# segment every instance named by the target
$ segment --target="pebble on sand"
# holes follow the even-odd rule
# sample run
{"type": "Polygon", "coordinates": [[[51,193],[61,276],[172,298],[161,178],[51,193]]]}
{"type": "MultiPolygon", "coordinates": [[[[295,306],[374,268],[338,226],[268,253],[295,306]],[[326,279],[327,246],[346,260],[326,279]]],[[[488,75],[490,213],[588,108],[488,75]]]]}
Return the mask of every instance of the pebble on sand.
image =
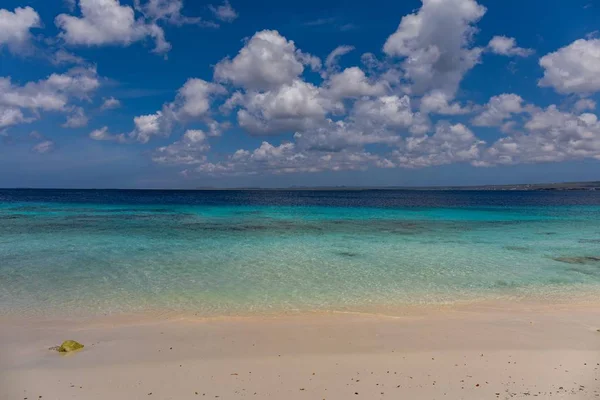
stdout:
{"type": "Polygon", "coordinates": [[[84,345],[76,341],[72,340],[66,340],[56,349],[58,352],[65,353],[75,351],[84,348],[84,345]]]}

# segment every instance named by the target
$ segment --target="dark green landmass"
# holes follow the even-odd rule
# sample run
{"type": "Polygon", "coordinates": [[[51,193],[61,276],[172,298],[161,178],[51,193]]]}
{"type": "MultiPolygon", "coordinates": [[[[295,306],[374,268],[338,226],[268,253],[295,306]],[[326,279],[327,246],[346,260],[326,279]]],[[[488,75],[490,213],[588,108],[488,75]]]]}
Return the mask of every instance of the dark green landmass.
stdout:
{"type": "Polygon", "coordinates": [[[526,184],[485,185],[467,186],[374,186],[370,187],[366,186],[318,186],[314,187],[306,186],[295,186],[274,188],[252,187],[224,188],[196,188],[196,190],[341,190],[404,190],[479,190],[502,191],[551,191],[600,190],[600,181],[593,181],[591,182],[572,182],[550,183],[526,184]]]}

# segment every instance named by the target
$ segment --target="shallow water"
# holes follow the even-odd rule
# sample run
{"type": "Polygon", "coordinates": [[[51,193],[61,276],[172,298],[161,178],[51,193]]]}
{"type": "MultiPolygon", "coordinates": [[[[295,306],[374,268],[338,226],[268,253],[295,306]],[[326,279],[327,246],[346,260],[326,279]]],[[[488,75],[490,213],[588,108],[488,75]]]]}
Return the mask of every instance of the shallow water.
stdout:
{"type": "Polygon", "coordinates": [[[350,191],[106,191],[0,190],[0,313],[34,315],[96,314],[160,310],[191,311],[203,315],[245,314],[297,310],[355,310],[407,304],[433,304],[486,299],[531,297],[537,299],[570,298],[586,293],[600,293],[600,192],[350,191]]]}

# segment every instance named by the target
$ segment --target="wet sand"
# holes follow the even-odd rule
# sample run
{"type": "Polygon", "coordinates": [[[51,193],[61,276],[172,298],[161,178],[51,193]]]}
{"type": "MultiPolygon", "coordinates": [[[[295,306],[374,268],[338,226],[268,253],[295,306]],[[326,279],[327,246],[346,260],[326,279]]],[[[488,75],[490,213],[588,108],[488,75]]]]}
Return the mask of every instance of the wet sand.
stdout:
{"type": "Polygon", "coordinates": [[[87,320],[27,319],[15,317],[0,317],[0,399],[102,399],[241,399],[505,399],[525,397],[583,399],[600,399],[600,304],[515,304],[505,303],[435,308],[412,308],[393,316],[361,314],[324,313],[262,317],[201,318],[183,315],[108,316],[87,320]],[[66,339],[74,339],[87,346],[81,351],[64,356],[48,349],[66,339]]]}

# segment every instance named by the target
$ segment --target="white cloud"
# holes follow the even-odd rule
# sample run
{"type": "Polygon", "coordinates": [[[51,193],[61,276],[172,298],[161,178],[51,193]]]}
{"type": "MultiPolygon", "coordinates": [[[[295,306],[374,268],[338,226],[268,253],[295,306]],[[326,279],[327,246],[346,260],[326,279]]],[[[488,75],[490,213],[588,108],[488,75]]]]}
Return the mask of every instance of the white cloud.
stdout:
{"type": "Polygon", "coordinates": [[[335,48],[327,57],[325,63],[326,70],[329,72],[333,71],[337,68],[337,64],[340,57],[354,50],[354,46],[342,45],[335,48]]]}
{"type": "MultiPolygon", "coordinates": [[[[163,22],[179,26],[189,24],[193,24],[210,28],[218,28],[219,24],[213,21],[205,20],[200,17],[191,17],[183,15],[182,12],[184,5],[182,0],[148,0],[144,3],[141,2],[144,0],[134,0],[135,9],[142,13],[145,17],[154,22],[163,22]]],[[[235,11],[229,6],[229,10],[225,9],[223,10],[224,15],[229,11],[235,13],[235,11]]]]}
{"type": "Polygon", "coordinates": [[[204,115],[209,111],[214,95],[222,95],[228,93],[223,86],[205,81],[201,79],[192,78],[187,80],[185,84],[179,90],[175,103],[176,108],[175,113],[178,114],[178,118],[187,118],[192,119],[200,117],[204,115]]]}
{"type": "Polygon", "coordinates": [[[288,85],[283,85],[275,90],[264,92],[257,92],[251,91],[245,94],[238,93],[231,103],[244,107],[237,112],[238,124],[253,134],[271,134],[310,128],[319,121],[323,121],[329,105],[328,101],[322,97],[318,88],[311,84],[300,80],[295,80],[288,85]]]}
{"type": "Polygon", "coordinates": [[[41,154],[49,153],[49,152],[53,151],[55,146],[53,141],[49,140],[45,140],[33,146],[31,150],[34,152],[41,154]]]}
{"type": "MultiPolygon", "coordinates": [[[[190,78],[186,82],[178,91],[174,101],[169,103],[165,103],[160,110],[152,114],[142,115],[134,117],[134,128],[127,136],[131,139],[142,143],[146,143],[150,141],[152,137],[168,137],[176,124],[185,124],[189,122],[204,119],[207,124],[214,124],[214,120],[209,117],[211,105],[215,96],[225,94],[226,90],[223,86],[195,78],[190,78]]],[[[225,126],[214,126],[214,130],[225,126]]]]}
{"type": "Polygon", "coordinates": [[[460,82],[465,74],[479,62],[482,48],[471,48],[472,38],[476,31],[474,24],[484,15],[486,9],[473,0],[423,0],[422,6],[416,13],[407,15],[403,17],[397,30],[386,41],[383,50],[387,55],[392,56],[404,57],[402,64],[406,79],[412,81],[412,93],[421,94],[433,90],[439,90],[448,95],[450,99],[454,96],[460,82]]]}
{"type": "Polygon", "coordinates": [[[130,137],[134,138],[140,142],[147,143],[152,136],[159,136],[168,137],[170,134],[175,123],[182,123],[204,117],[209,113],[210,108],[213,96],[226,93],[225,89],[220,85],[208,82],[195,78],[191,78],[178,90],[178,94],[173,102],[165,104],[162,109],[153,114],[134,117],[135,130],[130,133],[130,137]]]}
{"type": "MultiPolygon", "coordinates": [[[[315,72],[321,68],[321,60],[297,49],[293,41],[289,41],[276,31],[259,31],[251,38],[233,59],[223,59],[215,68],[215,79],[243,88],[235,93],[221,106],[221,111],[226,112],[236,109],[238,124],[252,134],[262,135],[310,129],[325,121],[325,115],[332,110],[340,111],[344,108],[331,90],[322,89],[301,79],[305,66],[310,66],[315,72]]],[[[369,84],[363,74],[362,84],[369,89],[369,84]]]]}
{"type": "Polygon", "coordinates": [[[2,129],[10,126],[28,122],[28,121],[25,117],[20,109],[15,107],[6,107],[0,106],[0,129],[2,129]]]}
{"type": "Polygon", "coordinates": [[[51,56],[50,60],[53,64],[58,66],[63,65],[83,65],[87,63],[83,58],[68,52],[63,49],[59,49],[58,51],[51,56]]]}
{"type": "Polygon", "coordinates": [[[225,0],[222,5],[217,6],[209,5],[209,9],[212,11],[216,18],[222,21],[227,22],[231,22],[238,18],[238,14],[230,5],[229,1],[225,0]]]}
{"type": "Polygon", "coordinates": [[[211,162],[202,162],[194,171],[214,175],[244,175],[262,173],[271,173],[276,174],[306,172],[319,172],[329,170],[333,171],[365,169],[369,165],[374,165],[381,160],[378,156],[362,151],[316,152],[306,152],[298,149],[294,143],[283,143],[277,146],[265,141],[257,148],[251,151],[241,149],[237,151],[225,161],[215,163],[211,162]]]}
{"type": "Polygon", "coordinates": [[[485,142],[479,140],[469,128],[462,124],[452,124],[442,121],[436,125],[435,133],[433,135],[411,136],[402,141],[399,145],[399,149],[392,152],[391,161],[400,166],[412,168],[428,167],[428,166],[449,164],[459,162],[471,162],[476,161],[479,157],[485,142]]]}
{"type": "Polygon", "coordinates": [[[379,96],[385,94],[387,90],[387,86],[382,82],[370,82],[364,72],[359,67],[351,67],[345,69],[341,72],[331,76],[325,84],[327,95],[331,96],[333,100],[338,100],[346,98],[356,98],[364,96],[379,96]]]}
{"type": "Polygon", "coordinates": [[[374,144],[391,144],[396,143],[400,137],[389,131],[382,129],[374,130],[366,129],[362,126],[352,121],[348,122],[327,120],[327,123],[313,129],[297,132],[294,136],[298,148],[310,152],[314,151],[321,152],[331,152],[335,153],[350,150],[355,151],[361,151],[365,145],[374,144]]]}
{"type": "Polygon", "coordinates": [[[377,133],[360,131],[356,125],[340,121],[336,122],[329,120],[326,126],[320,127],[313,131],[305,131],[294,136],[296,143],[287,142],[276,146],[264,141],[259,148],[252,150],[240,149],[223,161],[217,162],[208,161],[205,155],[184,160],[181,165],[198,164],[194,171],[215,175],[234,175],[264,173],[272,173],[276,174],[287,173],[333,171],[366,169],[371,166],[382,168],[407,167],[414,168],[448,164],[456,162],[475,162],[479,157],[485,143],[477,138],[467,127],[461,124],[438,123],[433,135],[417,135],[404,138],[392,135],[387,137],[383,132],[377,133]],[[374,154],[363,150],[364,145],[382,143],[398,148],[386,156],[374,154]]]}
{"type": "Polygon", "coordinates": [[[515,94],[503,94],[491,97],[487,104],[483,107],[483,111],[472,119],[472,123],[476,126],[482,126],[489,127],[502,125],[505,120],[509,118],[514,114],[524,112],[525,110],[522,105],[523,99],[519,96],[515,94]]]}
{"type": "Polygon", "coordinates": [[[496,142],[487,150],[477,165],[485,166],[496,165],[506,165],[522,163],[556,162],[568,160],[588,158],[600,159],[600,123],[597,116],[591,113],[575,114],[561,111],[553,104],[545,109],[534,109],[530,111],[531,116],[524,126],[526,133],[519,132],[501,139],[496,142]]]}
{"type": "Polygon", "coordinates": [[[457,103],[450,103],[450,97],[442,91],[435,90],[429,93],[428,93],[421,98],[420,110],[426,114],[432,113],[444,115],[458,115],[470,113],[471,111],[470,107],[463,107],[457,103]]]}
{"type": "Polygon", "coordinates": [[[52,73],[42,85],[47,87],[48,89],[67,94],[80,99],[89,99],[89,95],[97,89],[100,85],[100,81],[95,68],[91,68],[76,67],[71,69],[66,73],[62,74],[52,73]]]}
{"type": "Polygon", "coordinates": [[[38,13],[32,8],[28,6],[23,8],[19,7],[12,12],[6,9],[0,9],[0,48],[4,45],[8,46],[11,51],[16,52],[20,51],[30,43],[31,37],[31,29],[41,27],[41,21],[38,13]]]}
{"type": "Polygon", "coordinates": [[[112,141],[120,143],[124,143],[128,142],[126,135],[122,134],[110,134],[106,126],[99,129],[93,131],[88,135],[91,139],[99,141],[112,141]]]}
{"type": "Polygon", "coordinates": [[[218,122],[220,121],[211,120],[207,120],[206,124],[208,128],[208,136],[216,137],[217,136],[221,136],[222,133],[226,130],[230,128],[232,124],[228,121],[218,122]]]}
{"type": "Polygon", "coordinates": [[[68,128],[78,128],[86,126],[88,122],[88,119],[82,107],[77,107],[73,109],[71,114],[67,116],[67,121],[61,126],[68,128]]]}
{"type": "Polygon", "coordinates": [[[152,159],[155,163],[185,165],[202,163],[206,158],[202,153],[206,152],[210,147],[206,141],[207,135],[201,130],[187,130],[181,140],[175,142],[167,146],[159,147],[153,154],[152,159]]]}
{"type": "Polygon", "coordinates": [[[141,19],[136,19],[134,11],[132,7],[120,4],[119,0],[79,0],[82,17],[78,17],[65,14],[58,15],[55,20],[57,27],[63,31],[59,35],[67,44],[91,46],[112,45],[128,46],[135,42],[141,41],[151,37],[155,42],[154,53],[167,53],[172,46],[165,40],[163,29],[154,23],[148,23],[141,19]]]}
{"type": "Polygon", "coordinates": [[[90,93],[99,87],[100,83],[95,70],[92,69],[75,68],[64,74],[51,74],[47,79],[34,82],[29,82],[23,86],[14,85],[9,78],[0,78],[0,105],[23,108],[33,110],[57,111],[64,110],[70,98],[87,99],[90,93]]]}
{"type": "Polygon", "coordinates": [[[579,99],[575,104],[573,109],[577,112],[581,112],[587,110],[594,110],[596,107],[596,103],[594,100],[588,99],[579,99]]]}
{"type": "Polygon", "coordinates": [[[293,41],[289,41],[274,30],[263,30],[255,34],[246,44],[233,59],[224,59],[215,66],[215,80],[226,82],[252,90],[266,90],[273,89],[285,84],[290,84],[304,72],[304,65],[311,65],[315,70],[320,66],[320,62],[316,58],[298,51],[293,41]]]}
{"type": "Polygon", "coordinates": [[[100,108],[102,110],[106,110],[115,109],[121,107],[121,102],[117,99],[113,97],[108,97],[110,98],[104,98],[103,103],[100,108]]]}
{"type": "Polygon", "coordinates": [[[600,39],[579,39],[569,45],[542,57],[539,62],[544,69],[544,76],[537,84],[542,87],[553,87],[558,93],[568,94],[572,93],[585,94],[592,93],[600,91],[600,39]]]}
{"type": "Polygon", "coordinates": [[[139,0],[134,0],[135,9],[141,12],[145,17],[154,21],[164,21],[175,25],[192,24],[199,24],[204,22],[199,17],[189,17],[182,15],[183,4],[183,0],[148,0],[144,3],[139,0]]]}
{"type": "Polygon", "coordinates": [[[516,39],[510,37],[502,36],[494,36],[490,41],[488,45],[488,49],[493,53],[500,55],[509,56],[513,56],[526,57],[534,53],[533,49],[522,48],[517,46],[516,39]]]}
{"type": "Polygon", "coordinates": [[[37,111],[37,110],[54,111],[63,110],[68,100],[68,96],[64,93],[53,90],[49,88],[46,81],[34,82],[30,82],[23,86],[14,85],[9,78],[0,78],[0,104],[6,106],[30,109],[37,111]]]}
{"type": "Polygon", "coordinates": [[[52,74],[46,79],[35,82],[29,82],[22,86],[14,83],[9,77],[0,77],[0,107],[5,125],[10,121],[12,125],[19,123],[30,122],[40,117],[42,111],[50,111],[67,113],[76,112],[71,118],[80,112],[71,105],[73,101],[82,100],[89,100],[90,96],[100,85],[99,79],[94,68],[82,68],[76,67],[63,74],[52,74]]]}
{"type": "Polygon", "coordinates": [[[170,135],[172,127],[172,121],[169,117],[170,114],[163,114],[164,108],[163,111],[158,111],[154,114],[142,115],[134,117],[134,121],[135,129],[128,135],[132,138],[142,143],[146,143],[154,136],[168,137],[170,135]]]}
{"type": "Polygon", "coordinates": [[[294,85],[281,87],[279,91],[245,94],[240,93],[234,94],[232,102],[234,106],[242,104],[252,110],[252,114],[244,108],[237,114],[249,118],[240,120],[240,125],[249,131],[253,129],[262,134],[266,133],[295,130],[294,143],[283,143],[277,147],[266,141],[258,148],[252,151],[241,149],[222,161],[208,161],[206,154],[191,153],[183,157],[182,165],[199,164],[194,170],[187,170],[187,176],[193,171],[212,174],[235,174],[312,172],[362,169],[371,166],[389,168],[394,165],[389,159],[365,151],[364,147],[371,144],[395,145],[402,140],[399,132],[408,133],[413,127],[423,123],[421,117],[412,113],[408,96],[384,96],[373,98],[364,97],[356,102],[349,117],[344,120],[335,121],[325,118],[327,107],[318,102],[324,99],[313,85],[297,80],[294,85]]]}
{"type": "Polygon", "coordinates": [[[415,121],[415,116],[411,109],[411,102],[408,96],[399,97],[395,94],[390,96],[383,96],[373,99],[361,99],[355,103],[352,112],[352,117],[355,122],[365,127],[369,130],[384,129],[390,128],[395,129],[409,128],[415,121]]]}
{"type": "MultiPolygon", "coordinates": [[[[339,68],[338,58],[352,50],[352,46],[340,46],[330,53],[322,69],[319,59],[298,49],[294,42],[271,30],[260,31],[248,39],[235,57],[222,59],[214,68],[214,83],[192,78],[179,89],[175,98],[154,113],[134,117],[134,130],[126,134],[111,135],[106,127],[90,133],[92,139],[144,144],[155,137],[167,137],[176,129],[194,122],[203,124],[202,129],[188,129],[177,141],[152,151],[152,159],[155,163],[186,166],[185,174],[198,173],[225,175],[285,173],[351,170],[369,168],[417,168],[455,163],[470,163],[477,166],[597,157],[597,117],[589,112],[577,115],[550,108],[542,110],[527,103],[517,94],[506,93],[491,97],[484,106],[456,102],[455,95],[465,74],[479,62],[482,51],[514,56],[525,56],[531,51],[517,47],[515,39],[497,36],[484,49],[472,45],[477,23],[486,10],[474,0],[424,0],[420,10],[403,18],[397,32],[389,37],[384,47],[386,55],[402,57],[400,62],[392,57],[378,59],[368,54],[362,56],[364,67],[339,68]],[[268,140],[255,149],[241,148],[231,154],[211,153],[208,138],[218,135],[231,124],[213,113],[216,100],[228,92],[227,87],[233,92],[219,107],[220,112],[233,114],[240,128],[252,135],[294,134],[292,141],[268,140]],[[461,116],[473,112],[472,126],[496,127],[506,136],[489,146],[465,124],[454,121],[436,121],[433,115],[461,116]],[[313,74],[319,83],[307,75],[307,66],[321,75],[313,74]]],[[[571,107],[579,112],[595,107],[591,99],[581,99],[571,107]]]]}

